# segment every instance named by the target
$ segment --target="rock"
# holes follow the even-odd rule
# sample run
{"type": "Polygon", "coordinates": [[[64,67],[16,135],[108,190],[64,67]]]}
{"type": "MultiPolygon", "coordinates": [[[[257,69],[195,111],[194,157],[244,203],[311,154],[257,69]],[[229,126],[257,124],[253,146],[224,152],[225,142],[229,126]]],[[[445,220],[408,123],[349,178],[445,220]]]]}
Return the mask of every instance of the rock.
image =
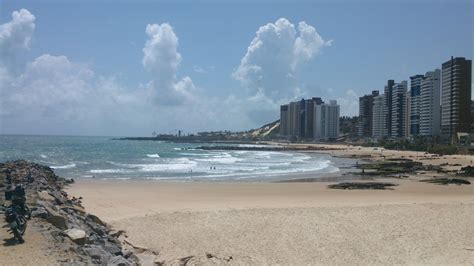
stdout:
{"type": "Polygon", "coordinates": [[[92,214],[88,214],[86,218],[87,219],[89,219],[95,223],[100,224],[98,225],[106,226],[106,223],[101,220],[101,219],[96,216],[92,214]]]}
{"type": "Polygon", "coordinates": [[[329,188],[334,189],[372,189],[381,190],[388,189],[385,187],[396,186],[398,185],[396,184],[389,183],[371,182],[346,182],[344,183],[340,183],[336,184],[328,185],[329,188]]]}
{"type": "Polygon", "coordinates": [[[40,206],[41,207],[38,207],[32,211],[31,215],[33,216],[31,217],[37,217],[45,219],[47,219],[48,215],[48,213],[45,208],[40,206]]]}
{"type": "Polygon", "coordinates": [[[104,264],[108,262],[113,256],[109,253],[104,250],[101,246],[95,245],[90,245],[90,246],[83,248],[84,253],[93,259],[95,263],[102,263],[104,264]]]}
{"type": "Polygon", "coordinates": [[[65,231],[64,232],[72,241],[80,245],[84,245],[87,239],[87,236],[85,231],[79,229],[73,228],[65,231]]]}
{"type": "Polygon", "coordinates": [[[37,193],[39,199],[46,201],[52,201],[54,200],[54,196],[53,198],[47,191],[41,191],[37,193]]]}
{"type": "Polygon", "coordinates": [[[115,256],[108,260],[107,265],[111,265],[116,266],[114,265],[121,266],[128,266],[133,264],[122,256],[115,256]]]}
{"type": "Polygon", "coordinates": [[[61,215],[57,212],[55,211],[51,208],[47,206],[44,206],[44,207],[48,213],[47,221],[49,222],[55,226],[60,229],[65,230],[67,229],[67,226],[66,219],[61,215]]]}
{"type": "Polygon", "coordinates": [[[468,185],[472,183],[468,181],[463,179],[453,178],[436,178],[432,179],[420,180],[420,182],[424,182],[442,185],[456,184],[457,185],[468,185]]]}
{"type": "Polygon", "coordinates": [[[109,242],[106,242],[103,246],[104,250],[114,255],[118,255],[122,256],[123,254],[121,249],[122,248],[109,242]]]}

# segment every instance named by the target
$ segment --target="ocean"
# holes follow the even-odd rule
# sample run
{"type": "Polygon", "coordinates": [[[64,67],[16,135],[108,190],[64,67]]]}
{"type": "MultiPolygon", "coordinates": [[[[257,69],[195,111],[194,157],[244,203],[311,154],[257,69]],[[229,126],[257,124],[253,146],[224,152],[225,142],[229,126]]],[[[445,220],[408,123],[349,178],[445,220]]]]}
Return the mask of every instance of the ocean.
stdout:
{"type": "Polygon", "coordinates": [[[216,144],[175,143],[155,141],[120,140],[110,137],[48,136],[0,135],[0,162],[18,159],[23,159],[49,166],[60,176],[72,178],[122,179],[184,181],[259,181],[285,179],[290,176],[310,173],[313,178],[339,172],[341,167],[352,163],[346,160],[338,159],[325,154],[278,151],[212,151],[195,149],[199,146],[216,144]]]}

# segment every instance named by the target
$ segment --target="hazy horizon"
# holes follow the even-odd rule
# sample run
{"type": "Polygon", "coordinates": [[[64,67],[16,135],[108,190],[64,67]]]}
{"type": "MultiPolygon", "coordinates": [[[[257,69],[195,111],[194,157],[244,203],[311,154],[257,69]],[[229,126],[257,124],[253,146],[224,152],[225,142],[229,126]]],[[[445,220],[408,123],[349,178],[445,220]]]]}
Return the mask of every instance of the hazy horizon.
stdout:
{"type": "Polygon", "coordinates": [[[230,130],[243,131],[262,126],[279,118],[279,105],[294,100],[316,96],[326,101],[336,99],[341,106],[341,115],[358,115],[358,97],[383,88],[388,79],[402,80],[438,68],[452,56],[473,59],[473,1],[414,1],[387,1],[289,2],[270,3],[265,1],[255,3],[231,1],[226,3],[207,1],[198,4],[190,2],[107,2],[73,1],[69,2],[1,1],[0,9],[0,134],[91,136],[150,136],[152,132],[165,133],[230,130]]]}

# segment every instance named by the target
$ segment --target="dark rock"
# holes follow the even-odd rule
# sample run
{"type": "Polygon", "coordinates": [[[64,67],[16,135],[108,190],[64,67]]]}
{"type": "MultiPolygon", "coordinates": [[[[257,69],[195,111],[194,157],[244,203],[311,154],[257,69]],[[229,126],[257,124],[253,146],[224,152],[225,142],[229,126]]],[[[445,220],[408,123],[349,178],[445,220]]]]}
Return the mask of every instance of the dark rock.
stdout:
{"type": "Polygon", "coordinates": [[[90,214],[89,213],[86,217],[86,219],[88,219],[95,223],[100,225],[102,226],[106,226],[106,223],[101,220],[101,219],[94,215],[90,214]]]}
{"type": "Polygon", "coordinates": [[[115,256],[108,260],[107,265],[116,266],[128,266],[133,264],[122,256],[115,256]]]}
{"type": "Polygon", "coordinates": [[[67,224],[65,217],[60,214],[51,208],[46,206],[44,206],[45,210],[48,212],[48,216],[46,220],[58,228],[64,230],[68,229],[67,224]]]}
{"type": "Polygon", "coordinates": [[[458,175],[470,177],[474,177],[474,166],[466,166],[461,168],[459,173],[458,174],[458,175]]]}
{"type": "Polygon", "coordinates": [[[91,245],[87,247],[82,248],[85,254],[92,258],[95,263],[107,263],[113,256],[102,248],[101,246],[95,245],[91,245]]]}
{"type": "Polygon", "coordinates": [[[433,184],[446,185],[452,184],[461,185],[468,185],[472,183],[468,181],[463,179],[451,178],[435,178],[433,179],[420,180],[420,182],[435,183],[433,184]]]}
{"type": "Polygon", "coordinates": [[[346,183],[341,183],[329,185],[327,186],[331,189],[369,189],[380,190],[391,189],[386,187],[398,186],[397,185],[397,184],[390,183],[372,182],[344,182],[346,183]]]}
{"type": "Polygon", "coordinates": [[[105,250],[110,253],[114,255],[118,255],[122,256],[123,255],[121,247],[109,242],[105,242],[105,244],[103,246],[104,250],[105,250]]]}
{"type": "Polygon", "coordinates": [[[41,207],[37,207],[33,210],[32,211],[31,215],[33,216],[31,217],[38,217],[43,219],[47,219],[48,215],[48,213],[45,208],[40,206],[41,207]]]}

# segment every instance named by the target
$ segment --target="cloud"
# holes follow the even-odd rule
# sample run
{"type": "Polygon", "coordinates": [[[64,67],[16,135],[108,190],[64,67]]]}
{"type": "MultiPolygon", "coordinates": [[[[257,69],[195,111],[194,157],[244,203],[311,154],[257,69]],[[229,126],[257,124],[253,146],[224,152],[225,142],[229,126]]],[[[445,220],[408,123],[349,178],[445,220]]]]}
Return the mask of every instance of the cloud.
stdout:
{"type": "Polygon", "coordinates": [[[300,88],[296,78],[296,73],[299,66],[312,59],[320,52],[323,47],[331,45],[332,41],[325,41],[316,31],[314,27],[303,22],[299,23],[297,28],[291,22],[284,18],[280,18],[274,23],[269,23],[259,28],[254,39],[251,42],[237,69],[232,74],[233,78],[241,82],[242,85],[256,92],[260,90],[267,97],[275,101],[293,97],[300,88]]]}
{"type": "Polygon", "coordinates": [[[142,61],[144,68],[154,77],[150,85],[152,89],[156,103],[163,105],[178,105],[192,100],[195,87],[190,77],[185,77],[181,80],[177,80],[176,74],[182,58],[180,53],[177,51],[178,43],[178,39],[170,24],[164,23],[162,24],[148,24],[146,28],[146,33],[149,39],[147,40],[143,49],[144,55],[142,61]]]}
{"type": "MultiPolygon", "coordinates": [[[[54,55],[46,53],[18,67],[16,71],[10,71],[11,63],[0,62],[10,67],[0,67],[0,111],[1,133],[72,134],[103,135],[147,135],[154,131],[161,132],[170,132],[175,129],[191,132],[206,130],[238,130],[259,126],[277,118],[279,105],[276,99],[268,96],[267,86],[260,86],[247,96],[230,95],[223,97],[207,94],[205,90],[195,85],[189,76],[178,77],[178,72],[182,57],[178,50],[179,40],[170,24],[147,24],[146,31],[147,39],[144,45],[142,63],[144,68],[150,75],[150,80],[135,87],[124,86],[122,82],[114,76],[103,76],[95,72],[90,65],[74,62],[64,55],[54,55]]],[[[13,58],[26,55],[34,32],[34,16],[25,9],[13,13],[12,20],[1,26],[1,50],[13,58]]],[[[289,76],[294,75],[297,65],[315,56],[314,40],[302,35],[302,29],[294,29],[295,35],[289,29],[284,38],[291,40],[295,52],[281,63],[286,63],[281,72],[289,76]]],[[[290,99],[302,94],[296,86],[288,95],[277,99],[290,99]]],[[[274,72],[266,69],[270,63],[259,64],[265,74],[274,72]]],[[[207,72],[213,71],[214,67],[200,67],[207,72]]],[[[254,54],[249,57],[250,62],[255,62],[254,54]]]]}
{"type": "Polygon", "coordinates": [[[12,20],[0,26],[0,68],[4,68],[0,71],[7,72],[14,71],[17,66],[18,55],[23,51],[28,49],[35,29],[35,16],[25,9],[20,9],[22,10],[12,12],[12,20]]]}

